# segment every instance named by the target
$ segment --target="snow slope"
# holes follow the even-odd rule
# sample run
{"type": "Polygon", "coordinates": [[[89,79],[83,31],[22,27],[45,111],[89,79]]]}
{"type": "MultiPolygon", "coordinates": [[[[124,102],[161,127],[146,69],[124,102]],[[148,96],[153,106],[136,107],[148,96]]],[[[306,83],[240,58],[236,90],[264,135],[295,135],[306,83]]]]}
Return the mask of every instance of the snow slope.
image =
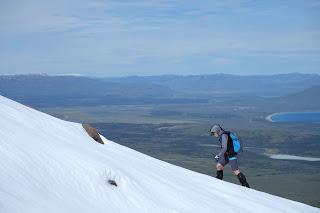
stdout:
{"type": "Polygon", "coordinates": [[[102,145],[93,141],[82,128],[81,124],[64,121],[19,104],[0,95],[0,213],[29,212],[35,213],[86,212],[90,213],[103,212],[149,212],[173,213],[180,212],[204,213],[225,212],[255,212],[306,212],[311,213],[320,211],[319,209],[300,203],[292,201],[229,183],[166,163],[130,149],[103,138],[106,144],[102,145]],[[108,179],[113,179],[117,182],[118,188],[107,183],[108,179]]]}

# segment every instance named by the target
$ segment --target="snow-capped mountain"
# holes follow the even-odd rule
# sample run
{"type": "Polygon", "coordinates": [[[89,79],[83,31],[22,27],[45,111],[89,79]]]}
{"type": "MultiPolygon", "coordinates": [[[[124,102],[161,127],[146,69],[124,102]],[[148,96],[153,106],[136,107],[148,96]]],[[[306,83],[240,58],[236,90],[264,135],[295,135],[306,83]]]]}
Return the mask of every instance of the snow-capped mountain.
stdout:
{"type": "Polygon", "coordinates": [[[105,145],[97,143],[86,133],[81,124],[64,121],[22,105],[0,95],[0,213],[30,212],[35,213],[86,212],[90,213],[103,212],[123,212],[172,213],[239,212],[245,213],[252,212],[305,212],[309,213],[320,212],[319,209],[300,203],[226,182],[163,162],[108,140],[102,136],[105,145]],[[109,180],[115,181],[117,186],[109,184],[109,180]]]}

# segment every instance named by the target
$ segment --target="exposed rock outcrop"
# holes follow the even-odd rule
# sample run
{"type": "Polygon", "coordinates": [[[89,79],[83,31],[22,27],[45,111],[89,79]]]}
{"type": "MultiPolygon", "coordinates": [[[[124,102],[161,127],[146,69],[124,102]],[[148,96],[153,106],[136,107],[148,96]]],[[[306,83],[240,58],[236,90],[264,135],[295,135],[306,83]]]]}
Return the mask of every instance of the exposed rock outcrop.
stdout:
{"type": "Polygon", "coordinates": [[[82,124],[83,127],[90,137],[94,139],[97,142],[101,144],[105,144],[104,143],[96,129],[91,126],[88,124],[82,124]]]}
{"type": "Polygon", "coordinates": [[[109,184],[117,187],[118,186],[115,180],[108,180],[108,182],[109,184]]]}

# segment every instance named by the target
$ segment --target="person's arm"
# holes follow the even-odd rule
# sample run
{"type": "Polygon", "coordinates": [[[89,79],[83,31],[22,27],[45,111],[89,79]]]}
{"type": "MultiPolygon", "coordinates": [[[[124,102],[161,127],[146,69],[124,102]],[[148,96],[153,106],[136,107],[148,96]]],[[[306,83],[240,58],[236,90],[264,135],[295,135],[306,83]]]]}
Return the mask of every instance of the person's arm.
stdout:
{"type": "Polygon", "coordinates": [[[227,150],[227,146],[228,138],[227,138],[228,136],[224,134],[223,134],[221,138],[221,143],[222,147],[218,155],[216,155],[220,157],[218,158],[223,157],[224,157],[224,155],[227,150]]]}

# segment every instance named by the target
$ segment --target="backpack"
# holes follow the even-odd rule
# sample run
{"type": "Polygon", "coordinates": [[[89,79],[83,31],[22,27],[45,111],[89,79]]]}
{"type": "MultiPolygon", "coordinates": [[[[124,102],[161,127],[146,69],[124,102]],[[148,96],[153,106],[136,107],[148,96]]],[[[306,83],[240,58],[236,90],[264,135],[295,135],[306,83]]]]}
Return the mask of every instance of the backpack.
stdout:
{"type": "Polygon", "coordinates": [[[237,155],[242,149],[241,143],[236,133],[234,132],[224,131],[223,134],[227,134],[228,136],[227,153],[229,157],[233,157],[237,155]]]}

